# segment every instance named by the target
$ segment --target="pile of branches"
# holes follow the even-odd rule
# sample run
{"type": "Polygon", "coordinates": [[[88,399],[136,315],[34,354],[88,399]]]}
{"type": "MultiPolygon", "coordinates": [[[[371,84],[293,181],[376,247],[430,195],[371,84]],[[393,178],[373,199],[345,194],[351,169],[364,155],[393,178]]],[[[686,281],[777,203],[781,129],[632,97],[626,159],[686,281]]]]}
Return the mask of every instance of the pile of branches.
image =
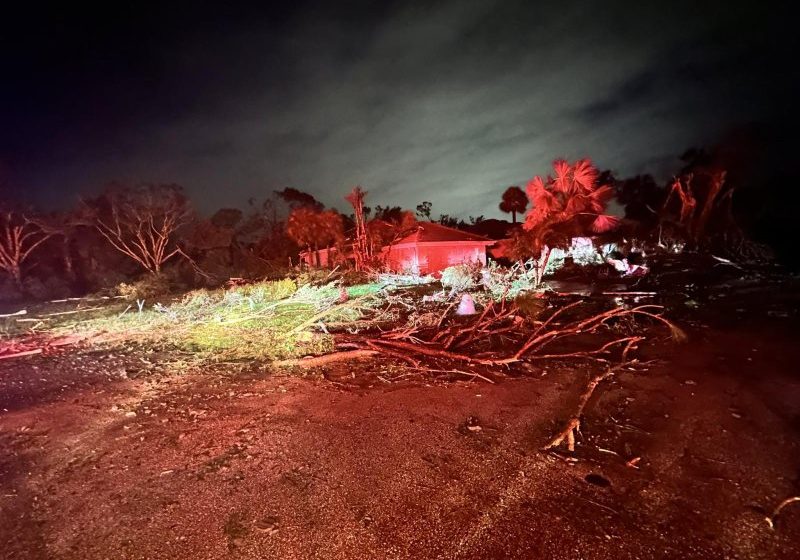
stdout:
{"type": "MultiPolygon", "coordinates": [[[[603,364],[603,371],[591,377],[579,400],[577,408],[560,430],[543,449],[552,449],[564,444],[573,452],[583,412],[598,385],[611,377],[619,370],[637,363],[630,353],[657,327],[665,327],[673,340],[682,341],[686,338],[685,332],[662,316],[663,308],[657,305],[621,306],[599,309],[590,301],[579,300],[564,304],[559,297],[553,305],[542,299],[542,310],[532,316],[516,303],[489,301],[480,314],[464,317],[454,314],[455,301],[436,313],[430,312],[420,314],[412,304],[404,306],[410,310],[403,325],[385,332],[341,333],[335,335],[340,352],[321,356],[291,361],[291,365],[319,366],[335,361],[383,355],[401,359],[415,368],[433,372],[452,372],[492,382],[491,375],[518,363],[550,359],[587,359],[603,364]]],[[[396,298],[390,305],[403,305],[404,301],[396,298]]]]}
{"type": "MultiPolygon", "coordinates": [[[[373,312],[384,316],[394,309],[401,312],[400,325],[389,330],[365,329],[361,332],[350,329],[334,333],[338,348],[346,351],[310,358],[295,360],[280,365],[320,365],[361,355],[366,356],[380,353],[401,359],[416,367],[431,367],[442,362],[498,370],[515,364],[537,360],[574,358],[595,360],[600,362],[625,361],[629,355],[656,325],[666,327],[672,339],[682,341],[686,336],[682,330],[663,316],[663,307],[657,305],[615,306],[598,310],[597,303],[580,299],[566,304],[561,297],[551,301],[541,299],[541,311],[534,313],[521,309],[517,303],[504,300],[498,302],[488,301],[480,314],[460,316],[455,313],[457,301],[430,306],[421,313],[419,301],[406,301],[403,295],[382,294],[388,308],[377,307],[373,312]]],[[[301,327],[320,325],[322,316],[316,316],[301,327]]],[[[342,306],[335,306],[322,314],[328,314],[342,306]]],[[[358,303],[358,299],[346,304],[358,303]]]]}
{"type": "Polygon", "coordinates": [[[642,305],[634,307],[614,307],[595,312],[590,304],[580,300],[542,312],[543,317],[531,318],[524,315],[517,304],[503,301],[488,303],[481,314],[470,317],[450,316],[455,303],[448,306],[436,322],[412,321],[400,327],[377,336],[363,337],[342,337],[342,341],[386,354],[413,361],[418,367],[422,360],[441,360],[481,366],[507,366],[524,361],[563,358],[588,358],[600,361],[608,361],[618,354],[620,360],[626,360],[630,352],[645,338],[646,323],[666,325],[672,338],[682,341],[686,336],[678,327],[662,316],[663,307],[655,305],[642,305]],[[557,351],[567,339],[587,334],[600,335],[592,338],[596,343],[593,347],[581,350],[557,351]]]}

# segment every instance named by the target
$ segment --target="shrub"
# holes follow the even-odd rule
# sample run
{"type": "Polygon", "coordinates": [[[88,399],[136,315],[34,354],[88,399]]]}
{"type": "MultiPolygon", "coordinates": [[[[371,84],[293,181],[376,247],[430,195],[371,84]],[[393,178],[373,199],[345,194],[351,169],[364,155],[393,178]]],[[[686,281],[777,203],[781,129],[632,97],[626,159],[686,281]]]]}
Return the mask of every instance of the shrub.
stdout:
{"type": "Polygon", "coordinates": [[[155,275],[148,274],[140,279],[131,283],[121,283],[116,286],[116,290],[117,294],[128,299],[147,299],[168,294],[171,290],[171,285],[170,280],[165,274],[155,275]]]}
{"type": "Polygon", "coordinates": [[[480,264],[466,264],[466,263],[449,267],[443,270],[441,276],[441,283],[443,287],[450,288],[452,293],[466,291],[476,287],[480,278],[480,264]]]}
{"type": "Polygon", "coordinates": [[[481,283],[487,291],[491,294],[493,299],[498,300],[503,298],[510,299],[517,298],[520,294],[538,289],[536,269],[536,263],[532,258],[522,263],[518,262],[509,268],[502,267],[493,261],[481,272],[481,283]]]}

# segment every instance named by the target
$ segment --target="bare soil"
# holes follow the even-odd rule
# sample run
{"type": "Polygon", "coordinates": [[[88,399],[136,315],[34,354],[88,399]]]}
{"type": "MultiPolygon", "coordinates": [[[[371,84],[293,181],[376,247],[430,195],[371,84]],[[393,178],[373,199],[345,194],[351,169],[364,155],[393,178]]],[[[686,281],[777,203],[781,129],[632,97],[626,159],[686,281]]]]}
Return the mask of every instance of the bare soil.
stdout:
{"type": "Polygon", "coordinates": [[[800,494],[800,361],[796,355],[798,292],[794,284],[726,284],[701,293],[678,294],[668,316],[687,326],[691,341],[681,346],[656,341],[643,349],[642,359],[655,361],[647,371],[623,371],[599,388],[586,413],[575,455],[540,450],[572,412],[581,389],[597,367],[576,362],[536,363],[510,371],[493,384],[444,373],[423,373],[387,359],[333,365],[305,373],[277,371],[258,363],[184,364],[182,355],[169,349],[77,349],[0,362],[0,557],[21,559],[314,558],[566,558],[570,559],[679,558],[800,558],[800,504],[783,509],[772,531],[764,519],[783,498],[800,494]]]}

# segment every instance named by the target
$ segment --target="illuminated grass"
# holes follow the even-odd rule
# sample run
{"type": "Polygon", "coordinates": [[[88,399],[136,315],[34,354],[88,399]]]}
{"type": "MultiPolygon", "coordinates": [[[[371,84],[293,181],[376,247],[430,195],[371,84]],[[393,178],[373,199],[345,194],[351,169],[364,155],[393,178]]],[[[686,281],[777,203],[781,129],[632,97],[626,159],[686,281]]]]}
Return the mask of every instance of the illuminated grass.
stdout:
{"type": "Polygon", "coordinates": [[[303,331],[295,334],[290,331],[316,314],[315,306],[307,304],[286,304],[273,313],[260,317],[230,311],[211,320],[193,325],[182,339],[181,343],[189,350],[222,353],[231,358],[249,358],[280,359],[328,352],[333,349],[333,338],[327,335],[303,331]]]}
{"type": "Polygon", "coordinates": [[[334,284],[323,286],[304,285],[298,288],[293,280],[284,280],[257,283],[225,290],[196,290],[169,304],[147,303],[140,312],[135,302],[111,306],[50,324],[49,333],[83,333],[93,340],[121,341],[134,339],[146,342],[168,343],[199,354],[235,359],[282,359],[327,353],[333,350],[333,338],[326,333],[316,332],[321,321],[316,318],[323,314],[325,322],[347,323],[362,318],[362,310],[381,300],[379,293],[386,286],[378,282],[347,287],[347,303],[339,306],[343,289],[334,284]]]}

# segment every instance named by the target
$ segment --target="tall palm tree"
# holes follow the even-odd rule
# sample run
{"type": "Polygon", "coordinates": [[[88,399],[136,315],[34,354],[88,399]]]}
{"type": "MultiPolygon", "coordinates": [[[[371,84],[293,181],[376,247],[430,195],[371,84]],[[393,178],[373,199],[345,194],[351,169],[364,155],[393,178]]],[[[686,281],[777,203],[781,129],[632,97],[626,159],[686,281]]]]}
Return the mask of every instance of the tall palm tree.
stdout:
{"type": "Polygon", "coordinates": [[[524,191],[518,186],[509,186],[503,194],[499,208],[503,213],[512,213],[512,223],[516,224],[517,213],[524,213],[527,207],[529,201],[524,191]]]}

